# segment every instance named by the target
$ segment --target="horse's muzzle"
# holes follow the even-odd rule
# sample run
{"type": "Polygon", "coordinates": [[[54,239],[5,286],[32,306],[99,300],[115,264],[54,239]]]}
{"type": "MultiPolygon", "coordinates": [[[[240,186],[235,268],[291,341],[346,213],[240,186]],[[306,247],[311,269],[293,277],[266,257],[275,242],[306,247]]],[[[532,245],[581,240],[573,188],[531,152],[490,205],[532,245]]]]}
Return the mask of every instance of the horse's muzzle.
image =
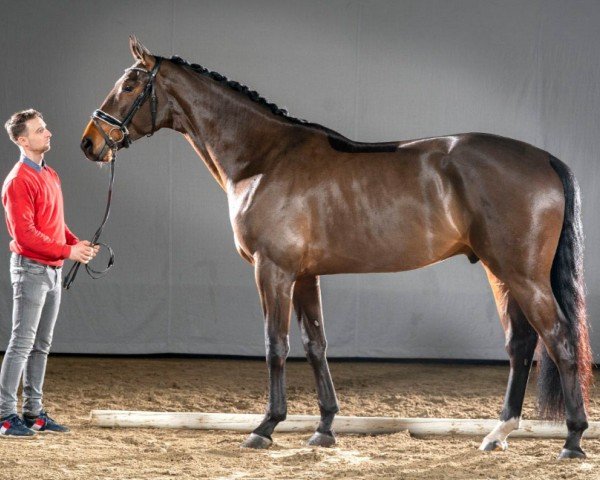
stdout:
{"type": "Polygon", "coordinates": [[[111,158],[106,158],[107,148],[103,149],[97,154],[94,153],[94,144],[92,138],[84,136],[81,141],[80,146],[86,157],[90,160],[103,163],[111,161],[111,158]]]}

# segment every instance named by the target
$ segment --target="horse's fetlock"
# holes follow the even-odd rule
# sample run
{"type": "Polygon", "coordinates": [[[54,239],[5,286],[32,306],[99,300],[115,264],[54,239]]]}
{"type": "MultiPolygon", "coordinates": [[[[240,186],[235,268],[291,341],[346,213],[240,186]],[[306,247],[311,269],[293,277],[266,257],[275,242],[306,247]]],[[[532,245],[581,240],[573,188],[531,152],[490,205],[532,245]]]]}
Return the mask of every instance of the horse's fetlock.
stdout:
{"type": "Polygon", "coordinates": [[[321,413],[321,417],[332,416],[338,413],[340,409],[338,403],[333,403],[335,404],[327,405],[319,405],[320,413],[321,413]]]}
{"type": "Polygon", "coordinates": [[[279,413],[271,413],[270,416],[270,420],[277,422],[281,422],[286,420],[287,416],[287,412],[281,412],[279,413]]]}
{"type": "Polygon", "coordinates": [[[330,407],[327,411],[330,415],[334,415],[338,413],[339,413],[340,409],[338,405],[336,403],[334,406],[330,407]]]}
{"type": "Polygon", "coordinates": [[[581,420],[567,420],[566,422],[569,432],[573,431],[576,432],[582,432],[586,430],[589,426],[588,422],[584,419],[579,419],[581,420]]]}

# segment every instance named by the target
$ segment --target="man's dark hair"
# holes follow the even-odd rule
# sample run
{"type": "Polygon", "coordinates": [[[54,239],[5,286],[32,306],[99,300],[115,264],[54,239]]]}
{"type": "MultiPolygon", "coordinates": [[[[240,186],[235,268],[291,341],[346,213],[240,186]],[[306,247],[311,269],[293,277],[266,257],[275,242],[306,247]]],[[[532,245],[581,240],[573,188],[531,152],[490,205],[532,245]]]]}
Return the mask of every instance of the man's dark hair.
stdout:
{"type": "Polygon", "coordinates": [[[27,121],[37,117],[44,119],[41,113],[33,109],[29,109],[20,111],[13,114],[5,124],[5,127],[10,138],[16,144],[18,137],[23,135],[27,128],[26,123],[27,121]]]}

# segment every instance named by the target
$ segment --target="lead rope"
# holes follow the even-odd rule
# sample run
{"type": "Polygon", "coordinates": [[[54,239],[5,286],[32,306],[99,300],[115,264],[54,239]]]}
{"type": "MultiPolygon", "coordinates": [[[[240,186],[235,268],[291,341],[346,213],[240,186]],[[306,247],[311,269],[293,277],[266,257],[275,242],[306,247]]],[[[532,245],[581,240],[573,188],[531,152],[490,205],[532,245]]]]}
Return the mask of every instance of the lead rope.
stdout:
{"type": "MultiPolygon", "coordinates": [[[[103,220],[101,225],[96,232],[91,242],[92,246],[97,245],[102,245],[109,251],[110,257],[106,269],[99,271],[95,270],[88,265],[90,264],[85,264],[86,271],[91,278],[98,279],[106,275],[110,269],[114,264],[114,252],[108,244],[98,241],[105,225],[109,217],[115,173],[115,166],[116,156],[114,156],[110,166],[111,170],[109,185],[107,204],[103,220]]],[[[81,264],[80,262],[75,262],[69,271],[63,282],[63,289],[69,290],[75,279],[81,264]]]]}

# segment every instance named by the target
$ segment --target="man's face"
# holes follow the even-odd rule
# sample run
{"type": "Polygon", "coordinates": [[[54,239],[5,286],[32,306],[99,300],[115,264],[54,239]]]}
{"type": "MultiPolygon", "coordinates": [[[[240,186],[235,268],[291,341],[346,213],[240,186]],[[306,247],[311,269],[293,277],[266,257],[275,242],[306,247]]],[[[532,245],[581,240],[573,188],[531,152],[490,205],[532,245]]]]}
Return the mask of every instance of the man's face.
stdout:
{"type": "Polygon", "coordinates": [[[19,145],[32,152],[42,154],[50,150],[50,139],[52,135],[42,118],[36,117],[29,120],[26,123],[27,128],[23,135],[18,138],[19,145]]]}

